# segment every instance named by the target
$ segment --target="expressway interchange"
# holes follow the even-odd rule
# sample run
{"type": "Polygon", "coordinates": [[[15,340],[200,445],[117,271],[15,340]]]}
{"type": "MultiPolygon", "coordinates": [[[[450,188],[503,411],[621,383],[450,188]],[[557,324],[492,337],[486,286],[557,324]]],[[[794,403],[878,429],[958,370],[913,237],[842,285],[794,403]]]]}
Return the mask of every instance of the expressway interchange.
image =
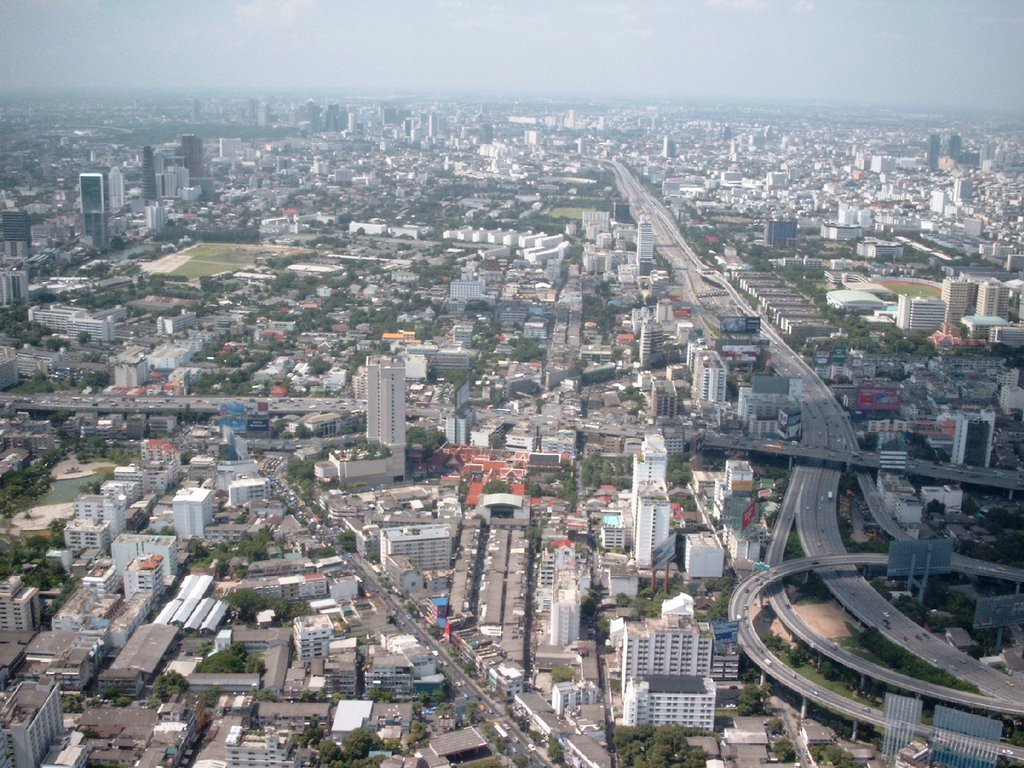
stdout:
{"type": "MultiPolygon", "coordinates": [[[[752,622],[765,596],[787,629],[817,651],[847,667],[898,688],[952,704],[1006,714],[1024,715],[1024,699],[1006,676],[987,667],[927,633],[885,601],[861,575],[857,566],[879,560],[879,556],[846,554],[839,529],[835,504],[839,488],[839,472],[816,461],[795,468],[764,560],[773,566],[771,577],[759,571],[739,584],[730,605],[730,616],[740,622],[740,642],[751,659],[761,670],[801,695],[859,722],[884,723],[883,712],[826,689],[786,667],[766,649],[752,622]],[[819,636],[797,616],[775,577],[810,570],[817,571],[839,603],[862,624],[877,627],[890,640],[938,666],[954,670],[957,676],[976,685],[981,694],[968,693],[926,683],[870,662],[819,636]],[[786,542],[795,523],[806,558],[781,565],[786,542]]],[[[781,375],[800,376],[805,384],[802,401],[803,445],[836,451],[849,456],[858,450],[852,425],[822,380],[784,341],[776,330],[765,324],[761,331],[770,341],[774,369],[781,375]]],[[[619,162],[611,163],[620,188],[651,221],[658,241],[674,244],[665,254],[675,268],[690,271],[705,267],[679,233],[676,220],[619,162]]],[[[969,573],[1024,582],[1024,571],[1004,569],[966,558],[956,558],[955,567],[969,573]]],[[[857,477],[873,512],[878,513],[878,495],[871,476],[861,471],[857,477]]],[[[751,314],[757,314],[733,286],[723,281],[734,305],[751,314]]],[[[881,514],[882,527],[899,538],[907,536],[881,514]]]]}

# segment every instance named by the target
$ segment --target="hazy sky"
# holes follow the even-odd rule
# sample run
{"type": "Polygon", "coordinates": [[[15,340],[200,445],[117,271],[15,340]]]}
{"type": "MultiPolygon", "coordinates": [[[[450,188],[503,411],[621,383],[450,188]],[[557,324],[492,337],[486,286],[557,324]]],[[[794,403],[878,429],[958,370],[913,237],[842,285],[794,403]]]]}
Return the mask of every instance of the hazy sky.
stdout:
{"type": "Polygon", "coordinates": [[[241,88],[263,90],[399,93],[415,90],[508,94],[549,94],[564,97],[651,97],[872,103],[1024,110],[1024,0],[511,0],[0,0],[0,88],[241,88]]]}

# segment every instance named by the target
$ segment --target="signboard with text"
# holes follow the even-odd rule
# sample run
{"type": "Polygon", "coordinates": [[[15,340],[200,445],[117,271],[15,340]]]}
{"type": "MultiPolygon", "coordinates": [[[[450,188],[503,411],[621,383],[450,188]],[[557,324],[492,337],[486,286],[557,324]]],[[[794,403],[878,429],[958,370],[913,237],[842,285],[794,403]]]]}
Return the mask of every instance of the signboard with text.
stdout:
{"type": "Polygon", "coordinates": [[[761,318],[757,316],[747,316],[724,316],[720,318],[721,331],[726,334],[748,334],[755,335],[760,333],[761,329],[761,318]]]}

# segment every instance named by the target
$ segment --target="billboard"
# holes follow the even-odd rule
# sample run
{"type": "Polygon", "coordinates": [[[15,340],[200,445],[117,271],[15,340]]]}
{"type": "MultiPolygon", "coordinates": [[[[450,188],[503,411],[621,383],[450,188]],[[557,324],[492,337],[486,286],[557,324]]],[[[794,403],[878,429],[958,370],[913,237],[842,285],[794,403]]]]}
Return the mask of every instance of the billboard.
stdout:
{"type": "Polygon", "coordinates": [[[757,500],[753,500],[746,508],[743,513],[741,530],[745,531],[749,526],[755,522],[758,516],[759,506],[757,500]]]}
{"type": "Polygon", "coordinates": [[[814,358],[815,365],[820,367],[827,366],[831,363],[831,353],[827,350],[816,350],[814,358]]]}
{"type": "Polygon", "coordinates": [[[856,411],[899,411],[902,404],[901,393],[899,387],[893,386],[858,386],[856,400],[856,411]]]}
{"type": "Polygon", "coordinates": [[[652,559],[651,570],[658,570],[664,567],[674,560],[676,556],[676,543],[677,537],[675,532],[671,532],[667,538],[653,548],[652,555],[652,559]]]}
{"type": "Polygon", "coordinates": [[[246,419],[246,433],[270,433],[270,419],[266,417],[254,418],[251,417],[246,419]]]}
{"type": "Polygon", "coordinates": [[[846,363],[848,359],[848,349],[844,347],[837,347],[832,350],[831,357],[833,363],[840,365],[846,363]]]}
{"type": "Polygon", "coordinates": [[[981,597],[977,599],[973,625],[974,629],[987,629],[1024,623],[1024,594],[987,597],[981,597]]]}
{"type": "Polygon", "coordinates": [[[802,419],[801,409],[797,408],[790,408],[788,409],[779,409],[777,430],[780,436],[784,438],[794,438],[798,436],[800,432],[802,419]]]}
{"type": "Polygon", "coordinates": [[[722,344],[719,353],[723,360],[735,363],[753,363],[757,361],[761,347],[753,345],[733,344],[722,344]]]}
{"type": "Polygon", "coordinates": [[[738,641],[739,625],[739,621],[721,621],[717,622],[712,622],[712,628],[714,636],[714,641],[716,645],[720,643],[729,644],[734,644],[738,641]]]}
{"type": "Polygon", "coordinates": [[[890,543],[888,555],[887,577],[906,577],[924,575],[926,566],[930,575],[948,574],[952,572],[953,541],[946,539],[940,540],[899,540],[890,543]]]}
{"type": "Polygon", "coordinates": [[[728,334],[748,334],[755,335],[760,333],[761,329],[761,318],[758,316],[747,316],[724,316],[720,318],[720,324],[722,332],[728,334]]]}

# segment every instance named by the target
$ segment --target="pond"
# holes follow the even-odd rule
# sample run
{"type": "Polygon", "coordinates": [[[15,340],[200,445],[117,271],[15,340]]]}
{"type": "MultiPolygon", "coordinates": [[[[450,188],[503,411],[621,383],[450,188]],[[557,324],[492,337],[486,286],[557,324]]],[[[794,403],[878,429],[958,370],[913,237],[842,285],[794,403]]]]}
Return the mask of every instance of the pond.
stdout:
{"type": "Polygon", "coordinates": [[[82,488],[96,479],[98,475],[94,475],[73,479],[54,480],[51,484],[51,490],[36,503],[40,506],[74,501],[81,492],[82,488]]]}

